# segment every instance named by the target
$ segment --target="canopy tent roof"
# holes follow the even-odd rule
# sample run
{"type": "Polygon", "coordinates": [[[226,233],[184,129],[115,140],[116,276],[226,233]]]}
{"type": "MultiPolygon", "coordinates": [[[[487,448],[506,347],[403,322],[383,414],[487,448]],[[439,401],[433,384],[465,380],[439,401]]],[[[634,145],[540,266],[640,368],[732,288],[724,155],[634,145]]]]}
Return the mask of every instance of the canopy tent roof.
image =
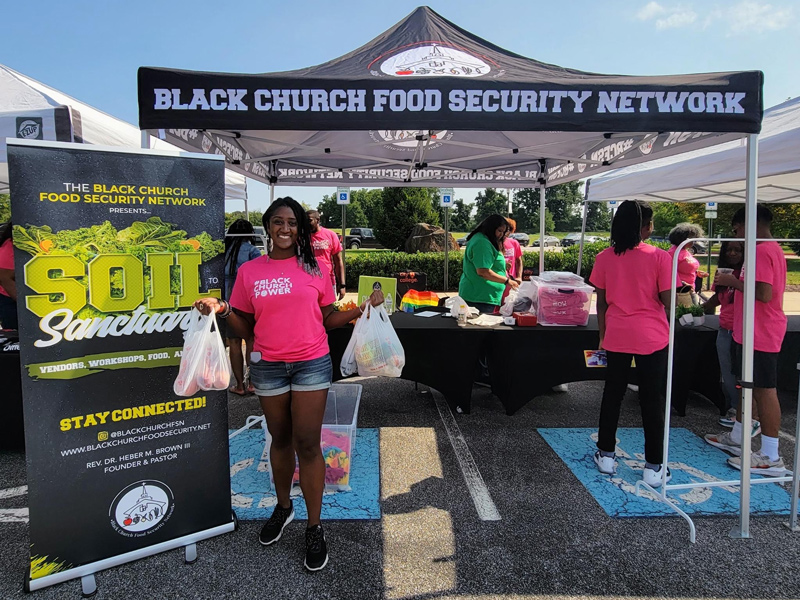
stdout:
{"type": "MultiPolygon", "coordinates": [[[[744,141],[735,141],[696,151],[604,173],[592,179],[587,194],[587,201],[624,200],[634,198],[643,200],[693,202],[745,202],[746,149],[744,141]]],[[[766,203],[800,202],[800,96],[765,111],[762,130],[759,137],[758,200],[766,203]]]]}
{"type": "MultiPolygon", "coordinates": [[[[0,65],[0,193],[9,193],[8,167],[6,149],[6,138],[25,138],[84,143],[109,146],[141,147],[141,133],[135,126],[113,117],[3,65],[0,65]]],[[[226,200],[246,200],[247,194],[245,177],[226,169],[226,200]]],[[[178,150],[173,146],[161,141],[155,141],[155,148],[178,150]]]]}
{"type": "Polygon", "coordinates": [[[223,153],[236,170],[263,181],[282,185],[445,186],[469,187],[554,185],[611,169],[728,141],[761,130],[763,74],[759,71],[649,77],[594,74],[546,64],[509,52],[462,29],[424,6],[356,51],[326,63],[294,71],[248,75],[186,71],[144,67],[138,71],[140,127],[184,149],[223,153]]]}

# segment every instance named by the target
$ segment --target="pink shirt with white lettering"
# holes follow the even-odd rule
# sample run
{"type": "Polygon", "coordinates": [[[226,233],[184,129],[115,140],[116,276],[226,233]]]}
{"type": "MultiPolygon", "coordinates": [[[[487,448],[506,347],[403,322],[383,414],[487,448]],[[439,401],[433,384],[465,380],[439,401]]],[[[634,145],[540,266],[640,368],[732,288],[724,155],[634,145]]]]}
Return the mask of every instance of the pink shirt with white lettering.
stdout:
{"type": "Polygon", "coordinates": [[[329,272],[332,283],[336,286],[335,273],[332,257],[342,251],[342,246],[339,238],[333,231],[319,226],[318,232],[311,234],[311,242],[315,257],[320,264],[326,266],[329,272]]]}
{"type": "MultiPolygon", "coordinates": [[[[756,247],[756,281],[770,284],[772,288],[772,297],[770,302],[755,301],[755,330],[754,349],[762,352],[779,353],[787,326],[787,318],[783,310],[783,298],[785,290],[787,274],[786,260],[780,245],[776,242],[759,242],[756,247]]],[[[742,344],[743,336],[743,293],[737,290],[734,296],[734,314],[733,337],[737,343],[742,344]]],[[[744,280],[744,265],[739,279],[744,280]]]]}
{"type": "Polygon", "coordinates": [[[592,285],[605,291],[608,308],[606,312],[603,348],[609,351],[644,355],[651,354],[666,347],[669,341],[669,327],[664,306],[660,301],[659,293],[671,289],[671,262],[667,252],[645,243],[639,245],[621,255],[616,255],[613,248],[608,248],[597,255],[590,279],[592,285]]]}
{"type": "Polygon", "coordinates": [[[231,306],[241,311],[255,315],[254,350],[260,352],[263,360],[274,362],[294,362],[312,360],[326,355],[329,351],[327,336],[320,307],[334,304],[335,298],[329,279],[327,267],[320,265],[322,277],[307,274],[294,257],[281,260],[270,259],[266,256],[245,263],[239,269],[230,300],[231,306]]]}
{"type": "Polygon", "coordinates": [[[507,267],[507,276],[513,278],[517,277],[516,269],[517,259],[522,256],[522,251],[519,243],[516,239],[508,238],[504,242],[504,256],[507,267]]]}
{"type": "MultiPolygon", "coordinates": [[[[678,280],[694,288],[697,270],[699,270],[700,264],[685,247],[680,250],[678,261],[678,280]]],[[[671,262],[674,256],[677,246],[672,246],[668,251],[671,262]]]]}

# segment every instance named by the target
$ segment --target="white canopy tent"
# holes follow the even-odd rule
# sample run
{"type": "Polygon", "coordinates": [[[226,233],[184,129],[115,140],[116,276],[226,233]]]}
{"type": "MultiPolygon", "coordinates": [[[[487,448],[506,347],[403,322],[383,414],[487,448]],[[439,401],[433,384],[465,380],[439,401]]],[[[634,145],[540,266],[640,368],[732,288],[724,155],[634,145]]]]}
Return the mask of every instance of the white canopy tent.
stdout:
{"type": "MultiPolygon", "coordinates": [[[[714,146],[607,172],[592,178],[586,192],[587,201],[619,201],[635,198],[640,200],[680,202],[745,202],[745,166],[746,146],[745,139],[714,146]]],[[[759,162],[758,201],[766,203],[800,202],[800,97],[796,97],[765,111],[759,141],[759,162]]]]}
{"type": "MultiPolygon", "coordinates": [[[[140,130],[133,125],[109,115],[5,66],[0,64],[0,193],[9,193],[9,183],[6,147],[6,138],[23,138],[73,142],[107,146],[142,147],[142,136],[140,130]]],[[[225,192],[226,200],[244,201],[247,211],[247,194],[246,177],[226,168],[225,192]]],[[[151,138],[150,146],[157,149],[181,150],[166,142],[151,138]]]]}
{"type": "MultiPolygon", "coordinates": [[[[755,254],[756,236],[755,201],[767,203],[800,202],[800,96],[766,110],[760,136],[751,135],[745,140],[730,142],[603,173],[587,181],[578,272],[580,272],[588,202],[616,202],[632,199],[651,201],[706,203],[711,202],[746,203],[747,209],[745,268],[744,345],[747,350],[744,357],[743,381],[752,382],[752,360],[750,352],[753,341],[755,254]]],[[[731,533],[737,537],[749,537],[749,469],[743,469],[741,481],[741,510],[740,527],[731,533]]],[[[752,386],[744,385],[743,426],[749,430],[751,418],[752,386]]],[[[775,480],[792,481],[795,497],[798,489],[796,448],[794,476],[775,480]]],[[[660,497],[665,502],[667,489],[686,489],[695,484],[663,486],[660,497]]],[[[671,366],[675,325],[674,320],[670,324],[670,362],[671,366]]],[[[743,456],[750,451],[750,438],[743,441],[743,456]]],[[[682,514],[690,522],[691,536],[694,540],[694,526],[688,516],[682,514]]],[[[796,514],[797,498],[793,497],[791,511],[796,514]]],[[[677,273],[677,252],[673,266],[673,278],[677,273]]],[[[665,457],[669,440],[668,434],[665,438],[665,457]]],[[[669,428],[669,407],[665,424],[669,428]]]]}

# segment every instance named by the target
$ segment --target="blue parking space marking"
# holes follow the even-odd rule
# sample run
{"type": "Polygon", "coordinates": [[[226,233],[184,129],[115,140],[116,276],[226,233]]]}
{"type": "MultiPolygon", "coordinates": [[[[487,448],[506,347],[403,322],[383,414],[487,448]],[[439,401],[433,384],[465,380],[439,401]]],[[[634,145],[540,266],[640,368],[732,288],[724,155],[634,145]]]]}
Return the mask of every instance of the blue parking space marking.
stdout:
{"type": "MultiPolygon", "coordinates": [[[[243,432],[230,440],[231,488],[233,508],[239,520],[267,520],[272,513],[276,500],[271,486],[268,468],[269,456],[264,456],[264,436],[261,429],[254,429],[243,432]]],[[[380,479],[378,429],[358,429],[351,466],[350,481],[351,491],[326,492],[323,498],[322,520],[356,520],[381,518],[379,499],[380,479]]],[[[296,519],[307,520],[307,511],[298,485],[292,490],[296,519]]]]}
{"type": "MultiPolygon", "coordinates": [[[[678,515],[645,490],[641,496],[636,496],[635,485],[641,478],[644,462],[644,437],[640,428],[622,428],[617,430],[617,472],[615,476],[604,475],[598,471],[592,457],[596,449],[597,430],[593,428],[540,428],[539,433],[589,492],[608,515],[614,517],[657,517],[678,515]]],[[[685,429],[671,429],[669,465],[672,475],[671,485],[707,481],[726,481],[739,479],[739,472],[725,464],[729,455],[709,445],[700,437],[685,429]]],[[[706,515],[737,514],[739,507],[738,486],[674,490],[667,495],[669,499],[689,515],[706,515]]],[[[751,514],[789,514],[791,498],[789,493],[778,484],[759,484],[751,487],[751,514]]]]}

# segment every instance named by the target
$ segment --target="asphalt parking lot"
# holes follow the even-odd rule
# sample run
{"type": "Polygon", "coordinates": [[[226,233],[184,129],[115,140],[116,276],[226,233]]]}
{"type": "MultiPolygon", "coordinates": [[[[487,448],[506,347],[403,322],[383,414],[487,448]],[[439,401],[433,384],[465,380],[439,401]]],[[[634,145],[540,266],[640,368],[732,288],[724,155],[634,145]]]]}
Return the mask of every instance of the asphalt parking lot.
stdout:
{"type": "MultiPolygon", "coordinates": [[[[735,515],[697,518],[697,543],[689,544],[688,527],[680,517],[611,519],[538,433],[537,428],[596,427],[602,384],[598,382],[570,383],[569,391],[535,398],[514,416],[507,416],[488,388],[474,387],[472,414],[450,414],[436,392],[403,380],[369,379],[360,381],[364,387],[358,427],[380,429],[381,490],[381,520],[326,522],[331,558],[326,570],[311,575],[303,570],[303,522],[292,523],[279,543],[266,549],[256,542],[261,523],[242,522],[238,531],[199,543],[199,561],[186,566],[182,551],[175,550],[98,573],[98,598],[128,599],[177,598],[350,598],[369,599],[510,598],[800,598],[800,583],[795,570],[800,551],[800,535],[784,528],[785,516],[754,516],[751,520],[751,540],[731,539],[727,533],[738,523],[735,515]],[[470,455],[485,486],[484,495],[469,493],[476,480],[466,454],[470,455]],[[493,508],[496,520],[482,520],[493,508]]],[[[24,598],[21,588],[28,557],[28,532],[23,516],[27,496],[18,490],[12,494],[0,492],[0,512],[21,515],[18,521],[0,523],[0,599],[24,598]]],[[[696,396],[690,398],[686,417],[674,417],[673,425],[700,434],[716,430],[717,411],[706,399],[696,396]]],[[[24,454],[0,451],[0,491],[26,486],[24,454]]],[[[782,394],[784,414],[781,454],[790,464],[794,447],[796,397],[782,394]]],[[[247,415],[259,412],[256,398],[230,397],[230,427],[242,425],[247,415]]],[[[74,581],[36,592],[31,597],[58,599],[80,596],[80,582],[74,581]]],[[[636,393],[628,392],[619,425],[632,428],[639,424],[636,393]]]]}

